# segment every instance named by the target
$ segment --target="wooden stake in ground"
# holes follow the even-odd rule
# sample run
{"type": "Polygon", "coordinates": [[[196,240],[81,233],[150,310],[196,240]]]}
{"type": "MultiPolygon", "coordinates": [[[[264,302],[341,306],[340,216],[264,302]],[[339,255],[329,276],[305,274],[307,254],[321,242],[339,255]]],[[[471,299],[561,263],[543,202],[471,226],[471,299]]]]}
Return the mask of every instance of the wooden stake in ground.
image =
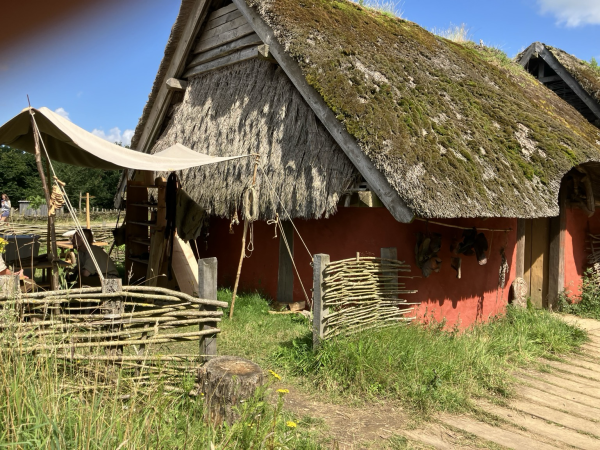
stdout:
{"type": "MultiPolygon", "coordinates": [[[[52,215],[48,215],[48,257],[52,264],[52,274],[50,279],[52,291],[58,289],[58,276],[57,253],[55,230],[55,217],[52,215]]],[[[32,127],[34,138],[36,164],[43,188],[48,209],[48,213],[50,210],[50,194],[43,169],[38,131],[32,111],[30,110],[32,121],[32,127]]]]}
{"type": "Polygon", "coordinates": [[[90,200],[89,192],[87,193],[86,194],[86,228],[89,229],[90,229],[91,225],[90,218],[90,204],[89,200],[90,200]]]}
{"type": "Polygon", "coordinates": [[[229,317],[231,319],[233,315],[235,300],[241,274],[242,265],[245,255],[246,238],[247,234],[248,226],[248,221],[244,219],[244,226],[242,238],[241,253],[235,282],[232,296],[232,300],[230,308],[229,317]]]}

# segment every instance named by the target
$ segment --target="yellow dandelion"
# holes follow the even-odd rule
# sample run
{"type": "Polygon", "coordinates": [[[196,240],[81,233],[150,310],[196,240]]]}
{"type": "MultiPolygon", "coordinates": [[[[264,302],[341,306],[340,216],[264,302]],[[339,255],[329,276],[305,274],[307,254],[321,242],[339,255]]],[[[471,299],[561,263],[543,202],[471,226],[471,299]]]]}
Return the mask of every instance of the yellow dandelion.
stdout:
{"type": "Polygon", "coordinates": [[[297,426],[297,424],[295,422],[291,421],[287,421],[286,425],[288,426],[286,427],[292,428],[296,428],[297,426]]]}
{"type": "Polygon", "coordinates": [[[278,393],[282,395],[288,394],[289,392],[289,390],[287,389],[278,389],[277,392],[278,393]]]}
{"type": "Polygon", "coordinates": [[[278,380],[282,380],[281,379],[280,375],[279,375],[272,370],[269,370],[269,372],[272,376],[278,380]]]}

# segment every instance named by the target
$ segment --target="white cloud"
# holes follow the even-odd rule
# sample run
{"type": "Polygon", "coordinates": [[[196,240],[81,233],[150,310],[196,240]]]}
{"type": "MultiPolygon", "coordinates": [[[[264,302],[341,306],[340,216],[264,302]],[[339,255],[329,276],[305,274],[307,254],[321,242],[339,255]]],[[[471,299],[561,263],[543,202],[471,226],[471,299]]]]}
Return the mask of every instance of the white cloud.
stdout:
{"type": "Polygon", "coordinates": [[[564,24],[569,27],[576,27],[586,25],[600,25],[600,0],[537,0],[543,14],[549,13],[555,16],[559,24],[564,24]]]}
{"type": "Polygon", "coordinates": [[[115,127],[110,129],[107,134],[104,130],[98,129],[94,129],[91,133],[103,139],[112,143],[119,142],[126,146],[131,144],[131,140],[134,134],[134,130],[130,129],[126,129],[122,133],[119,127],[115,127]]]}
{"type": "Polygon", "coordinates": [[[60,116],[70,121],[69,113],[63,108],[61,107],[57,109],[54,112],[60,116]]]}

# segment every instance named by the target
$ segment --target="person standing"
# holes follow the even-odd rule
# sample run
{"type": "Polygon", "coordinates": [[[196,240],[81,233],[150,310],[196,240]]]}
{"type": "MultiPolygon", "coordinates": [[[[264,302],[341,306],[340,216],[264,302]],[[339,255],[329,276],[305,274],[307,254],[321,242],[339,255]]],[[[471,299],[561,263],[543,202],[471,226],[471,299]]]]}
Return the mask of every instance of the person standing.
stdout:
{"type": "Polygon", "coordinates": [[[7,221],[10,215],[11,207],[11,203],[9,198],[7,194],[3,193],[2,195],[0,213],[0,221],[4,222],[7,221]]]}

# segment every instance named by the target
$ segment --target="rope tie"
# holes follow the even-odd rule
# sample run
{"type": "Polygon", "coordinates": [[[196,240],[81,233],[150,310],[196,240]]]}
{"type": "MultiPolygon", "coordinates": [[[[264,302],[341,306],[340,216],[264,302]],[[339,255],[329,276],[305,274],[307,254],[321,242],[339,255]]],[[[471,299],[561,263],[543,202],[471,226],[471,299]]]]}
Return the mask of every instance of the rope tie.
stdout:
{"type": "Polygon", "coordinates": [[[276,213],[276,217],[275,219],[271,219],[267,221],[267,225],[275,225],[274,235],[274,239],[278,237],[277,232],[279,221],[280,223],[279,215],[280,214],[276,213]]]}
{"type": "Polygon", "coordinates": [[[244,191],[243,198],[243,216],[244,220],[251,222],[258,220],[259,214],[259,206],[256,191],[253,184],[244,191]]]}
{"type": "Polygon", "coordinates": [[[49,216],[55,215],[56,210],[60,209],[65,203],[64,195],[63,195],[59,186],[63,187],[67,184],[60,180],[54,175],[55,184],[52,189],[52,193],[50,199],[50,207],[48,211],[49,216]]]}

